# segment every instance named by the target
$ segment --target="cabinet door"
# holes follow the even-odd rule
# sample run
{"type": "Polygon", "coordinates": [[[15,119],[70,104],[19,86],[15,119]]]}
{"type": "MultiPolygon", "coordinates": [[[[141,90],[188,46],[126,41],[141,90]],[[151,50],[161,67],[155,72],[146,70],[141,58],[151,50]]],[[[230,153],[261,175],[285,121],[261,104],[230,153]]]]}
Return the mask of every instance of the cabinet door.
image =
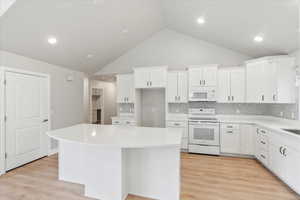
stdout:
{"type": "Polygon", "coordinates": [[[217,86],[217,73],[218,69],[217,66],[211,66],[207,67],[203,67],[203,73],[202,77],[203,75],[204,86],[217,86]]]}
{"type": "Polygon", "coordinates": [[[149,87],[150,75],[149,70],[145,69],[146,68],[142,68],[140,69],[135,69],[134,72],[134,80],[135,88],[145,88],[149,87]]]}
{"type": "Polygon", "coordinates": [[[201,86],[203,81],[202,72],[202,68],[198,67],[200,68],[191,68],[188,70],[189,74],[188,73],[189,77],[188,77],[189,79],[189,87],[201,86]]]}
{"type": "Polygon", "coordinates": [[[264,91],[263,92],[263,103],[274,103],[276,102],[277,92],[277,67],[276,62],[270,61],[265,61],[262,68],[263,72],[262,71],[263,79],[262,86],[264,91]]]}
{"type": "Polygon", "coordinates": [[[168,74],[167,91],[167,101],[170,103],[176,103],[178,100],[178,73],[176,72],[169,72],[168,74]]]}
{"type": "Polygon", "coordinates": [[[296,78],[295,71],[295,60],[292,58],[286,58],[284,59],[279,60],[276,62],[277,66],[277,93],[276,102],[279,103],[294,103],[296,102],[296,98],[295,94],[296,94],[295,90],[296,90],[295,82],[296,78]]]}
{"type": "Polygon", "coordinates": [[[247,79],[246,88],[246,101],[249,103],[259,103],[262,101],[263,89],[262,90],[263,84],[263,76],[262,74],[264,73],[263,69],[263,65],[265,65],[261,62],[257,63],[248,63],[246,69],[246,81],[247,79]]]}
{"type": "Polygon", "coordinates": [[[285,180],[289,186],[293,189],[298,193],[300,193],[300,151],[289,147],[285,147],[287,148],[283,150],[286,162],[285,167],[286,165],[286,176],[285,180]]]}
{"type": "Polygon", "coordinates": [[[118,75],[117,78],[117,102],[120,103],[133,103],[134,101],[134,86],[133,75],[131,74],[126,74],[122,75],[118,75]]]}
{"type": "Polygon", "coordinates": [[[178,90],[179,102],[182,103],[187,103],[188,101],[188,87],[187,80],[188,82],[187,77],[187,72],[178,72],[178,90]]]}
{"type": "Polygon", "coordinates": [[[166,87],[167,83],[167,69],[163,67],[155,67],[150,69],[150,87],[155,88],[161,88],[166,87]]]}
{"type": "Polygon", "coordinates": [[[221,152],[224,153],[239,154],[240,150],[240,135],[239,130],[223,129],[221,129],[221,152]]]}
{"type": "Polygon", "coordinates": [[[282,147],[280,143],[281,142],[276,142],[273,140],[272,139],[269,145],[269,166],[272,171],[278,176],[283,179],[285,178],[285,161],[284,157],[280,151],[282,147]]]}
{"type": "Polygon", "coordinates": [[[245,102],[245,89],[246,91],[245,82],[246,82],[245,77],[245,69],[241,67],[230,70],[232,71],[231,72],[230,77],[231,95],[231,101],[237,103],[241,103],[245,102]]]}
{"type": "Polygon", "coordinates": [[[254,155],[255,153],[255,136],[256,132],[255,131],[255,127],[252,125],[245,124],[241,124],[240,127],[240,153],[246,155],[254,155]]]}
{"type": "Polygon", "coordinates": [[[217,90],[218,97],[217,101],[221,103],[227,103],[231,101],[230,84],[230,70],[228,69],[220,69],[218,73],[218,92],[217,90]]]}

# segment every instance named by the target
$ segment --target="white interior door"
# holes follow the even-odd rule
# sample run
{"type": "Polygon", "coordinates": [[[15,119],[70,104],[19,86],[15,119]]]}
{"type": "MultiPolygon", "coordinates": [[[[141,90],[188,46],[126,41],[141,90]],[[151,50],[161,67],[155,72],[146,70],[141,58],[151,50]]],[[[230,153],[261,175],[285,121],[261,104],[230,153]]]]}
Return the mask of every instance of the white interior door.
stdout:
{"type": "Polygon", "coordinates": [[[49,140],[45,133],[48,129],[49,124],[48,119],[49,103],[48,100],[49,91],[48,84],[48,78],[31,75],[12,72],[5,72],[6,84],[5,90],[6,94],[6,118],[7,116],[6,125],[6,170],[9,170],[47,155],[49,140]]]}

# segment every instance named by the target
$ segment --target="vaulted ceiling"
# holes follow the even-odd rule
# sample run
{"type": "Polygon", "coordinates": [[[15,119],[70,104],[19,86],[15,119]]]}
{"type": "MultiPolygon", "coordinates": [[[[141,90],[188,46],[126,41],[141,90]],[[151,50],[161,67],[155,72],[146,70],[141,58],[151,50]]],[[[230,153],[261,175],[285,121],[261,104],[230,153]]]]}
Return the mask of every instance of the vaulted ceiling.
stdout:
{"type": "Polygon", "coordinates": [[[253,57],[269,55],[290,53],[298,48],[298,0],[188,0],[73,0],[18,0],[0,19],[1,35],[0,39],[1,49],[69,68],[90,73],[96,72],[104,66],[117,58],[125,52],[164,28],[172,29],[253,57]],[[264,42],[259,44],[253,43],[253,37],[258,34],[264,36],[264,42]],[[47,39],[50,35],[56,37],[58,42],[55,46],[48,45],[47,39]],[[200,25],[196,23],[198,17],[204,17],[206,21],[205,25],[200,25]]]}

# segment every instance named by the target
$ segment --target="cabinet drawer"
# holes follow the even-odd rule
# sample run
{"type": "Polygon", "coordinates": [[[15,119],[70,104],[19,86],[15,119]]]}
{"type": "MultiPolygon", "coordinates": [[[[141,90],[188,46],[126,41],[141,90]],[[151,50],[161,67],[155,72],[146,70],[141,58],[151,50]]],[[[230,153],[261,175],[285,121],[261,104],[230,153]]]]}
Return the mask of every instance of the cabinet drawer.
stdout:
{"type": "Polygon", "coordinates": [[[221,126],[222,130],[223,129],[238,130],[240,127],[240,125],[238,124],[227,124],[223,123],[221,126]]]}
{"type": "Polygon", "coordinates": [[[185,121],[167,121],[167,127],[175,127],[173,128],[182,127],[187,127],[187,122],[185,121]]]}
{"type": "Polygon", "coordinates": [[[268,135],[268,131],[264,129],[260,128],[257,128],[257,133],[263,135],[268,135]]]}
{"type": "Polygon", "coordinates": [[[268,152],[262,149],[260,149],[257,153],[256,157],[257,157],[259,161],[263,163],[265,166],[268,166],[269,162],[269,157],[268,152]]]}
{"type": "Polygon", "coordinates": [[[268,137],[269,136],[260,134],[259,133],[257,142],[260,149],[264,149],[264,150],[268,151],[269,143],[268,137]]]}

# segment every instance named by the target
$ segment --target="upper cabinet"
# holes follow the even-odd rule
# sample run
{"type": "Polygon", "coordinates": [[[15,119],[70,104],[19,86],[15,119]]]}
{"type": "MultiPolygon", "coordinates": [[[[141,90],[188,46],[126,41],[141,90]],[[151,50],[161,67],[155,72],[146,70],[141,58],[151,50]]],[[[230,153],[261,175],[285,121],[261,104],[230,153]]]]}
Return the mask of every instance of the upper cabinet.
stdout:
{"type": "Polygon", "coordinates": [[[134,81],[133,74],[119,74],[121,75],[117,75],[117,102],[120,103],[134,103],[135,97],[134,85],[134,81]]]}
{"type": "Polygon", "coordinates": [[[219,68],[218,73],[218,97],[217,101],[221,103],[241,103],[245,102],[245,82],[246,84],[245,75],[245,68],[241,67],[231,67],[229,68],[219,68]]]}
{"type": "Polygon", "coordinates": [[[209,87],[217,86],[217,76],[218,66],[216,65],[209,65],[205,66],[198,66],[200,67],[195,66],[191,66],[188,71],[189,71],[189,85],[190,87],[205,86],[211,86],[209,87]]]}
{"type": "Polygon", "coordinates": [[[187,103],[188,100],[187,95],[188,91],[187,84],[187,72],[185,71],[181,71],[179,72],[169,72],[168,74],[167,93],[167,99],[168,103],[187,103]]]}
{"type": "Polygon", "coordinates": [[[140,88],[162,88],[166,87],[167,83],[167,67],[144,67],[142,68],[135,68],[134,71],[134,82],[135,88],[139,89],[140,88]]]}
{"type": "Polygon", "coordinates": [[[246,65],[246,72],[247,76],[246,91],[247,91],[246,98],[248,103],[295,103],[295,93],[296,89],[295,82],[295,62],[294,58],[289,57],[276,57],[264,58],[247,62],[246,65]]]}

